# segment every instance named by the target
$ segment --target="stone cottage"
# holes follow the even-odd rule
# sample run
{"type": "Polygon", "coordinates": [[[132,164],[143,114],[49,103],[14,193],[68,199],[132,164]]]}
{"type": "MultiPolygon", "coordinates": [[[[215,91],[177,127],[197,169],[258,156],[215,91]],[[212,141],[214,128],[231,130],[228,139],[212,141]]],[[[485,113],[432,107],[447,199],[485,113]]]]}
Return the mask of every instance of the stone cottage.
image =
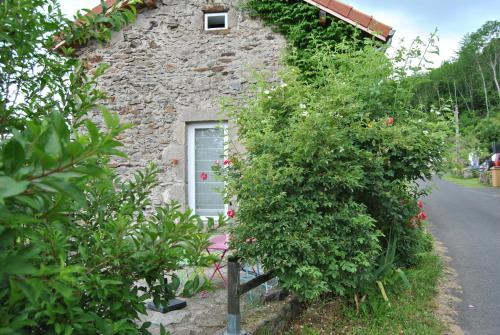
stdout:
{"type": "MultiPolygon", "coordinates": [[[[268,28],[259,20],[251,18],[238,7],[239,0],[147,0],[145,8],[139,11],[136,22],[113,35],[111,42],[107,45],[90,44],[80,50],[80,55],[94,65],[103,62],[109,64],[109,69],[100,79],[100,87],[112,97],[108,107],[120,114],[121,121],[136,124],[121,137],[128,159],[112,162],[121,175],[125,176],[152,163],[156,163],[161,170],[158,187],[155,193],[155,202],[178,200],[183,207],[188,206],[201,216],[209,217],[228,210],[218,190],[223,186],[212,174],[211,166],[216,162],[223,164],[226,150],[225,139],[234,135],[231,130],[231,121],[220,113],[220,102],[223,97],[237,97],[248,83],[252,71],[265,71],[273,75],[279,70],[281,57],[286,45],[284,37],[268,28]]],[[[319,19],[327,15],[332,15],[351,24],[383,41],[388,41],[393,33],[391,28],[345,4],[334,0],[304,0],[318,8],[319,19]]],[[[119,0],[106,0],[109,7],[119,0]]],[[[92,10],[98,13],[103,9],[99,6],[92,10]]]]}

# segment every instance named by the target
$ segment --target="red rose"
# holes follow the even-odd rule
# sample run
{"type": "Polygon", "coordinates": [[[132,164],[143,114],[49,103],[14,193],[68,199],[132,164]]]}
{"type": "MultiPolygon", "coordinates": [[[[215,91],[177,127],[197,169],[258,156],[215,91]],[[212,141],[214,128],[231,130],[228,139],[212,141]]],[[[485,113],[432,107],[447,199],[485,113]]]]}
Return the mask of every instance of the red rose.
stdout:
{"type": "Polygon", "coordinates": [[[234,218],[235,214],[234,210],[231,209],[227,211],[227,216],[231,218],[234,218]]]}
{"type": "Polygon", "coordinates": [[[205,172],[201,172],[200,174],[200,178],[202,181],[206,181],[208,178],[208,174],[205,172]]]}
{"type": "Polygon", "coordinates": [[[423,207],[423,201],[422,200],[418,200],[417,204],[418,208],[422,209],[423,207]]]}
{"type": "Polygon", "coordinates": [[[417,218],[421,221],[425,221],[427,219],[427,215],[424,211],[420,211],[417,216],[417,218]]]}
{"type": "Polygon", "coordinates": [[[394,122],[394,119],[395,118],[391,117],[387,119],[385,123],[386,123],[387,126],[391,126],[394,122]]]}
{"type": "Polygon", "coordinates": [[[223,161],[225,162],[222,164],[227,165],[229,165],[233,162],[231,160],[227,159],[223,161]]]}

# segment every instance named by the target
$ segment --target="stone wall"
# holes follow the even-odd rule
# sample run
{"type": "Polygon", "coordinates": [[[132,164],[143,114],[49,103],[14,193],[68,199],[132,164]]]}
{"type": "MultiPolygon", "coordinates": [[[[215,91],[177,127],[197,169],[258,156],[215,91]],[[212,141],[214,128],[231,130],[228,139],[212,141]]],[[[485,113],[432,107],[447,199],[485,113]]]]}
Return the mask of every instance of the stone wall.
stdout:
{"type": "Polygon", "coordinates": [[[207,0],[157,0],[157,9],[145,9],[138,14],[137,21],[114,35],[110,44],[103,46],[92,44],[81,50],[81,55],[93,66],[103,62],[109,64],[109,68],[100,81],[101,88],[111,96],[109,107],[120,114],[122,121],[136,125],[122,136],[121,140],[124,144],[124,151],[130,156],[126,160],[120,159],[113,162],[122,176],[126,177],[154,161],[160,168],[159,184],[154,199],[155,204],[174,199],[185,205],[187,200],[186,155],[186,125],[192,122],[224,120],[225,116],[220,114],[220,102],[223,97],[237,97],[243,92],[251,77],[252,70],[265,71],[275,75],[280,65],[281,56],[286,44],[284,38],[238,9],[238,0],[213,1],[207,0]],[[214,32],[204,32],[204,11],[218,6],[228,8],[229,30],[214,32]]]}

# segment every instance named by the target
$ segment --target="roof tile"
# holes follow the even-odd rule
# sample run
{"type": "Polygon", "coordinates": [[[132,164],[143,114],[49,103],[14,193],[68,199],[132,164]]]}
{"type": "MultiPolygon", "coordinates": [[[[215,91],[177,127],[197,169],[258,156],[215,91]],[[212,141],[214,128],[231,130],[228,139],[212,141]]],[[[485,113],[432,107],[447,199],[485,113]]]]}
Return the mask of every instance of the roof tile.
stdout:
{"type": "Polygon", "coordinates": [[[331,0],[328,6],[325,6],[335,11],[343,16],[348,17],[349,14],[353,8],[353,7],[340,2],[341,1],[331,0]]]}
{"type": "Polygon", "coordinates": [[[368,27],[372,19],[372,17],[365,14],[353,8],[347,17],[348,18],[353,21],[363,26],[364,27],[368,27]]]}
{"type": "Polygon", "coordinates": [[[391,33],[392,29],[391,27],[380,22],[374,19],[373,19],[368,27],[370,29],[375,32],[382,34],[384,36],[389,36],[391,33]]]}
{"type": "Polygon", "coordinates": [[[303,0],[320,8],[337,17],[340,19],[352,24],[386,42],[394,32],[391,27],[376,20],[371,16],[364,13],[338,0],[303,0]]]}
{"type": "Polygon", "coordinates": [[[329,6],[330,0],[317,0],[317,2],[321,5],[328,7],[329,6]]]}

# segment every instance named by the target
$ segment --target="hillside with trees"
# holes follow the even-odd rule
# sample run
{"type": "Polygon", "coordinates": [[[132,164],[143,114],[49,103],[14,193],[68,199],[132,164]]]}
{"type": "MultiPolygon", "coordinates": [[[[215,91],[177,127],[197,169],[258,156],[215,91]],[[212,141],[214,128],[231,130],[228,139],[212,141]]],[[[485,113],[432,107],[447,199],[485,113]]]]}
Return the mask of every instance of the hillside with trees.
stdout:
{"type": "Polygon", "coordinates": [[[477,151],[483,159],[491,154],[493,142],[497,141],[497,149],[500,135],[500,21],[489,21],[476,31],[465,35],[455,58],[445,62],[439,67],[419,77],[414,103],[428,106],[433,105],[440,105],[449,102],[453,105],[457,121],[457,144],[456,149],[460,152],[459,161],[463,161],[470,152],[477,151]]]}

